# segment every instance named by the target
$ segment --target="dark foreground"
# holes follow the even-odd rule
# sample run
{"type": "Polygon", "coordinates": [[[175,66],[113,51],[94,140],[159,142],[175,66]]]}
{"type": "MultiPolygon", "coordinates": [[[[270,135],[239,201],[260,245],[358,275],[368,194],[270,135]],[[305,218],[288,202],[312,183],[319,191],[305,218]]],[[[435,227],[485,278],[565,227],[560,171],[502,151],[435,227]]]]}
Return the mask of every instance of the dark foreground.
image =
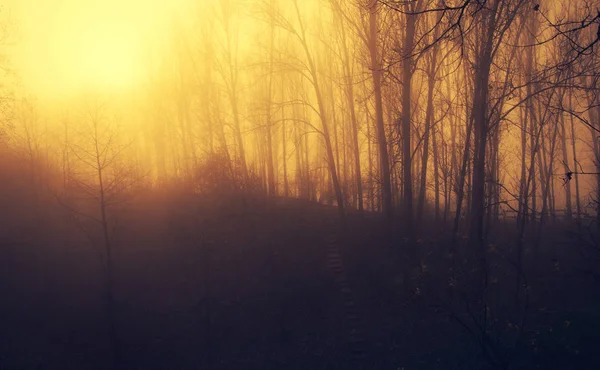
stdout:
{"type": "MultiPolygon", "coordinates": [[[[419,241],[423,263],[419,291],[405,292],[394,248],[402,248],[402,243],[385,240],[375,218],[351,216],[345,229],[337,224],[337,213],[328,207],[292,200],[249,203],[233,200],[209,202],[195,197],[164,198],[148,197],[123,208],[114,237],[116,316],[122,368],[127,369],[471,369],[487,369],[493,365],[483,354],[477,336],[462,325],[477,323],[469,317],[468,298],[449,298],[443,269],[446,250],[443,237],[431,233],[430,238],[419,241]]],[[[98,250],[60,208],[21,224],[5,220],[0,242],[0,369],[111,369],[112,363],[103,290],[103,272],[98,250]]],[[[529,274],[530,294],[522,333],[513,344],[511,331],[522,322],[498,322],[490,336],[498,350],[515,349],[504,355],[512,368],[569,369],[600,369],[597,345],[600,341],[600,285],[572,253],[562,253],[560,248],[576,248],[557,242],[548,253],[537,258],[535,271],[529,274]]],[[[502,311],[513,299],[511,292],[499,290],[492,309],[502,311]]],[[[91,240],[99,240],[92,231],[91,240]]]]}

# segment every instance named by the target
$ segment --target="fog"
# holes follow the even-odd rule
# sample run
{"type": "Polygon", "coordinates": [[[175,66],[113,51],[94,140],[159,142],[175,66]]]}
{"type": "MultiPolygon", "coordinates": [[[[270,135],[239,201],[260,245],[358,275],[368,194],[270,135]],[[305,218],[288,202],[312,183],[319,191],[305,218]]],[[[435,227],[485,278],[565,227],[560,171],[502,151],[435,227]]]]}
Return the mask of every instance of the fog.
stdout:
{"type": "MultiPolygon", "coordinates": [[[[324,342],[313,339],[313,348],[337,368],[438,368],[426,358],[429,339],[443,347],[445,339],[426,335],[439,317],[451,340],[471,343],[436,355],[456,368],[513,368],[557,365],[550,352],[565,343],[563,356],[575,369],[589,363],[586,345],[581,346],[567,333],[546,330],[550,323],[578,321],[580,334],[597,324],[598,234],[600,230],[600,109],[599,80],[600,14],[598,1],[532,1],[208,0],[141,1],[7,0],[0,2],[0,242],[6,266],[3,289],[14,294],[22,284],[24,297],[6,306],[4,320],[10,323],[33,300],[60,296],[71,302],[81,320],[95,323],[76,335],[94,338],[77,367],[102,359],[100,368],[233,368],[247,362],[250,368],[307,368],[319,362],[300,345],[317,326],[324,342]],[[159,341],[173,341],[165,347],[143,340],[153,314],[132,325],[125,318],[147,305],[175,320],[157,323],[159,341]],[[393,325],[406,325],[399,312],[420,325],[419,346],[394,347],[408,335],[387,332],[393,325]],[[42,293],[31,280],[47,261],[52,288],[42,293]],[[243,317],[254,324],[216,335],[243,317]],[[363,333],[347,349],[344,330],[363,333]],[[480,349],[474,363],[464,360],[472,345],[480,349]],[[252,351],[275,353],[272,358],[249,359],[252,351]],[[201,317],[179,340],[174,337],[195,317],[201,317]],[[233,305],[240,309],[226,317],[214,313],[233,305]],[[249,334],[264,328],[264,336],[253,344],[249,334]],[[64,282],[74,278],[82,284],[65,291],[64,282]],[[184,343],[201,347],[196,358],[184,343]],[[363,307],[364,313],[348,310],[346,305],[363,307]],[[364,327],[347,318],[363,317],[364,327]],[[543,316],[550,305],[556,316],[543,316]],[[95,298],[78,298],[83,290],[95,298]]],[[[62,358],[76,349],[68,339],[65,345],[47,344],[66,334],[31,326],[29,335],[41,338],[29,357],[21,344],[0,346],[0,369],[5,351],[9,368],[65,368],[62,358]],[[49,359],[42,348],[61,354],[49,359]]],[[[66,319],[64,306],[25,312],[59,322],[66,319]]]]}

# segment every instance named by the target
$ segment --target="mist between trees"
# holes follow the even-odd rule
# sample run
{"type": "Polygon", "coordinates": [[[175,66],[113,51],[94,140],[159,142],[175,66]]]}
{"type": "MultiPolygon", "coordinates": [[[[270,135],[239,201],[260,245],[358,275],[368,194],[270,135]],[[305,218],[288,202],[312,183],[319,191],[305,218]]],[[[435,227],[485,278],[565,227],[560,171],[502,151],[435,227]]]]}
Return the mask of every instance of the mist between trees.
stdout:
{"type": "MultiPolygon", "coordinates": [[[[253,187],[271,195],[294,196],[338,205],[342,215],[346,208],[382,212],[391,217],[395,207],[410,231],[420,224],[426,204],[431,204],[436,220],[458,220],[462,214],[470,217],[464,228],[485,231],[497,218],[526,214],[533,221],[559,217],[578,218],[595,213],[596,185],[596,171],[598,103],[597,92],[597,59],[598,19],[593,2],[488,2],[468,1],[344,2],[332,0],[295,2],[267,1],[239,2],[228,1],[212,2],[172,26],[168,49],[148,56],[144,82],[125,97],[89,93],[66,107],[41,107],[27,93],[4,96],[3,145],[25,148],[31,155],[44,156],[51,165],[60,167],[74,157],[69,148],[90,120],[86,111],[103,105],[103,113],[121,121],[119,136],[127,137],[130,147],[125,157],[147,184],[181,183],[193,190],[203,183],[201,172],[222,164],[230,170],[221,174],[233,187],[253,187]]],[[[20,67],[7,65],[17,74],[20,67]]]]}
{"type": "MultiPolygon", "coordinates": [[[[600,5],[599,1],[459,0],[372,1],[368,0],[267,0],[245,1],[221,0],[203,3],[174,20],[159,49],[149,49],[134,87],[97,91],[92,87],[76,97],[48,102],[12,83],[2,85],[0,143],[5,168],[27,179],[40,200],[49,195],[79,219],[100,225],[106,261],[110,261],[111,208],[150,189],[223,196],[300,198],[336,207],[342,222],[350,215],[379,215],[386,231],[406,241],[406,272],[418,266],[420,237],[442,230],[452,236],[449,251],[466,240],[473,249],[481,248],[481,280],[488,284],[486,249],[490,235],[509,226],[515,237],[515,259],[520,272],[525,245],[538,249],[547,226],[566,223],[587,243],[600,229],[600,5]]],[[[18,78],[20,68],[7,57],[2,59],[6,81],[18,78]]],[[[506,365],[484,337],[481,344],[496,366],[506,365]]],[[[520,295],[521,276],[518,272],[516,297],[520,295]]]]}
{"type": "MultiPolygon", "coordinates": [[[[344,2],[331,0],[295,2],[261,1],[243,2],[213,1],[172,25],[167,49],[157,53],[148,52],[147,64],[140,67],[146,75],[134,90],[94,92],[92,87],[78,97],[50,105],[21,90],[5,87],[2,145],[26,152],[31,157],[41,157],[67,180],[79,170],[73,145],[88,151],[89,144],[79,145],[93,110],[106,117],[99,124],[115,121],[109,146],[128,144],[121,156],[141,183],[150,186],[176,183],[199,192],[207,181],[219,180],[234,188],[251,188],[270,195],[293,196],[336,205],[342,214],[349,209],[383,212],[387,218],[400,217],[408,230],[418,230],[428,204],[437,221],[454,222],[454,231],[464,230],[481,239],[498,218],[525,215],[528,225],[557,218],[588,218],[597,213],[598,95],[597,55],[598,19],[593,2],[486,2],[470,1],[344,2]]],[[[7,70],[18,75],[20,67],[7,61],[7,70]]]]}

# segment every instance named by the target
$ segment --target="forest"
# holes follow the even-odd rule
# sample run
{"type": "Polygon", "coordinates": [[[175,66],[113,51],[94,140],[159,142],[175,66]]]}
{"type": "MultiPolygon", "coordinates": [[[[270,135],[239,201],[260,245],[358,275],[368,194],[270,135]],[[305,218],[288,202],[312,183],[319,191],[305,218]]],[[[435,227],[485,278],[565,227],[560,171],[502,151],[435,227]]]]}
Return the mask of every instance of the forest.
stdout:
{"type": "Polygon", "coordinates": [[[0,0],[0,369],[166,369],[599,369],[600,332],[600,0],[180,0],[148,2],[141,0],[0,0]]]}

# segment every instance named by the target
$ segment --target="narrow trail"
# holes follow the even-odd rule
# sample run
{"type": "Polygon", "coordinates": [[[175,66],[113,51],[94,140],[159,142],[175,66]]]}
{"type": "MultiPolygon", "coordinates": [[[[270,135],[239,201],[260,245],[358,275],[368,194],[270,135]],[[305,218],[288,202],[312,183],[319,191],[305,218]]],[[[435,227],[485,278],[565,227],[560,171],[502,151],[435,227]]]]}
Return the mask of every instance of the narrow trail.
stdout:
{"type": "Polygon", "coordinates": [[[350,355],[349,360],[357,364],[365,361],[367,356],[366,351],[366,344],[363,327],[364,323],[357,304],[356,299],[347,279],[346,272],[339,245],[338,237],[334,235],[329,235],[326,239],[326,261],[328,269],[331,273],[339,290],[342,307],[342,313],[344,320],[344,325],[347,335],[347,349],[350,355]]]}

